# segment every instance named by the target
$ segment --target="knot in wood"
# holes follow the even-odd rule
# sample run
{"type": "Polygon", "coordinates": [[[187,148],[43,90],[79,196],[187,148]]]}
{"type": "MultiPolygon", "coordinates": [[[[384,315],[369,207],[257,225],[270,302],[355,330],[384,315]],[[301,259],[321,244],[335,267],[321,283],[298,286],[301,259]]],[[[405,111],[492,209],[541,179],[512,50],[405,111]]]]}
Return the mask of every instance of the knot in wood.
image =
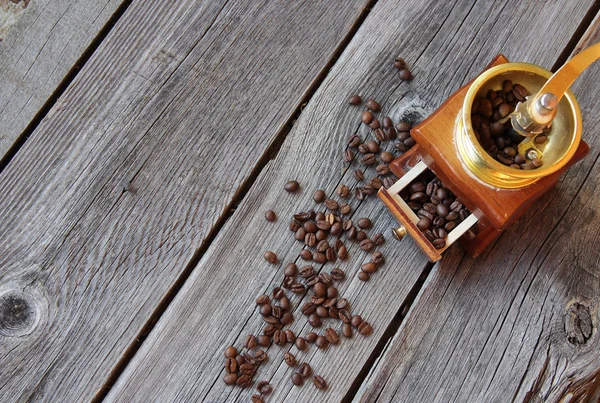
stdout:
{"type": "Polygon", "coordinates": [[[18,291],[8,291],[0,296],[0,335],[7,337],[16,337],[28,334],[34,329],[38,321],[39,313],[36,308],[36,304],[31,295],[18,291]]]}
{"type": "Polygon", "coordinates": [[[593,331],[592,317],[589,308],[579,302],[573,302],[568,306],[565,318],[565,330],[568,342],[574,345],[583,345],[591,338],[593,331]]]}

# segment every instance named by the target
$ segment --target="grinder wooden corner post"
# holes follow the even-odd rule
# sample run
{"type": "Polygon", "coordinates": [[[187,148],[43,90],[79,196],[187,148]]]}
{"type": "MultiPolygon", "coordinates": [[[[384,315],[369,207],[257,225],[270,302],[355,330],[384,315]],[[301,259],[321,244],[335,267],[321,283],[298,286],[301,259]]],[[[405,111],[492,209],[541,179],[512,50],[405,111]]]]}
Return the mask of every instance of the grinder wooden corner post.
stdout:
{"type": "Polygon", "coordinates": [[[454,93],[429,117],[410,131],[417,144],[390,164],[390,169],[400,179],[386,190],[383,186],[377,194],[400,223],[399,227],[393,230],[395,236],[399,239],[409,234],[431,261],[437,261],[448,247],[458,241],[470,256],[476,257],[503,231],[515,222],[540,197],[557,183],[560,175],[589,152],[589,146],[581,139],[582,121],[579,106],[569,87],[581,72],[600,56],[600,42],[584,50],[565,64],[554,74],[538,66],[525,63],[511,63],[502,55],[497,56],[480,75],[454,93]],[[542,165],[537,168],[526,170],[505,165],[491,157],[479,142],[471,121],[471,109],[475,100],[483,98],[489,90],[499,91],[506,80],[523,85],[532,94],[516,106],[514,111],[498,122],[507,124],[509,120],[515,132],[522,136],[517,150],[529,161],[535,160],[542,165]],[[448,233],[443,248],[437,250],[417,226],[419,217],[400,196],[401,191],[427,170],[432,171],[472,214],[448,233]],[[536,136],[548,136],[544,144],[535,141],[536,136]]]}

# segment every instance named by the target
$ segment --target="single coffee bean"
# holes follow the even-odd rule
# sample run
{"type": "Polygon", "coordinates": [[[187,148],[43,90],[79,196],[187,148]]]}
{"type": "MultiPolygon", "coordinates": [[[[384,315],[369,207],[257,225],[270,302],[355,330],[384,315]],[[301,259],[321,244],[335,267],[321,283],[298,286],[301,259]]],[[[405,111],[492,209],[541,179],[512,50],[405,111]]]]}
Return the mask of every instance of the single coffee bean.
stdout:
{"type": "Polygon", "coordinates": [[[291,290],[292,285],[296,283],[295,278],[296,277],[284,277],[283,284],[282,282],[282,287],[289,290],[290,288],[291,290]]]}
{"type": "Polygon", "coordinates": [[[362,170],[358,169],[357,168],[354,172],[354,176],[356,180],[360,181],[364,180],[364,174],[362,170]]]}
{"type": "Polygon", "coordinates": [[[336,190],[336,192],[339,196],[343,198],[347,198],[349,196],[350,192],[350,191],[349,187],[343,184],[340,184],[336,190]]]}
{"type": "Polygon", "coordinates": [[[248,335],[246,338],[244,345],[247,349],[252,349],[256,347],[257,345],[257,340],[255,336],[253,335],[248,335]]]}
{"type": "Polygon", "coordinates": [[[450,221],[445,224],[444,229],[449,232],[453,230],[456,226],[456,222],[454,221],[450,221]]]}
{"type": "Polygon", "coordinates": [[[351,325],[354,327],[358,328],[359,326],[363,321],[361,316],[359,315],[354,315],[351,320],[351,325]]]}
{"type": "Polygon", "coordinates": [[[353,334],[353,331],[351,325],[347,323],[344,323],[342,326],[342,335],[347,338],[351,338],[353,334]]]}
{"type": "Polygon", "coordinates": [[[375,119],[373,119],[373,120],[369,125],[370,128],[374,130],[375,130],[381,127],[379,120],[375,119]]]}
{"type": "Polygon", "coordinates": [[[269,304],[270,300],[268,296],[263,294],[258,297],[257,296],[256,303],[258,305],[262,305],[269,304]]]}
{"type": "Polygon", "coordinates": [[[236,384],[238,377],[237,373],[227,373],[224,378],[224,383],[227,385],[232,385],[236,384]]]}
{"type": "Polygon", "coordinates": [[[306,234],[306,230],[302,227],[301,227],[296,231],[295,235],[295,239],[299,241],[304,241],[307,233],[306,234]]]}
{"type": "Polygon", "coordinates": [[[300,374],[303,378],[307,378],[311,376],[312,374],[312,370],[311,366],[307,363],[302,363],[299,367],[296,372],[300,374]]]}
{"type": "Polygon", "coordinates": [[[260,395],[258,394],[253,394],[251,397],[251,403],[264,403],[264,401],[260,395]]]}
{"type": "Polygon", "coordinates": [[[285,333],[286,339],[288,343],[292,343],[295,341],[296,337],[295,333],[292,330],[288,329],[284,331],[286,332],[285,333]]]}
{"type": "Polygon", "coordinates": [[[302,259],[306,261],[310,261],[313,259],[313,255],[311,251],[307,249],[302,249],[299,255],[302,259]]]}
{"type": "MultiPolygon", "coordinates": [[[[380,175],[386,175],[388,172],[389,174],[389,166],[386,164],[381,164],[376,167],[377,174],[380,175]]],[[[383,185],[383,182],[382,183],[383,185]]]]}
{"type": "Polygon", "coordinates": [[[293,293],[300,294],[305,292],[305,286],[299,283],[294,283],[290,288],[290,289],[293,293]]]}
{"type": "Polygon", "coordinates": [[[329,316],[328,311],[328,309],[323,306],[317,306],[316,311],[315,310],[316,315],[320,317],[321,318],[326,318],[329,316]]]}
{"type": "Polygon", "coordinates": [[[388,141],[390,141],[396,138],[397,134],[396,129],[393,127],[388,128],[384,129],[385,136],[385,140],[388,141]]]}
{"type": "Polygon", "coordinates": [[[337,258],[337,256],[334,250],[331,247],[327,249],[325,253],[326,259],[329,262],[335,262],[337,258]]]}
{"type": "Polygon", "coordinates": [[[243,355],[239,354],[235,357],[235,359],[237,363],[238,367],[246,363],[246,360],[243,355]]]}
{"type": "Polygon", "coordinates": [[[439,217],[435,217],[433,221],[433,225],[436,227],[442,227],[445,223],[445,222],[444,218],[437,216],[439,217]]]}
{"type": "Polygon", "coordinates": [[[225,358],[233,358],[238,355],[236,347],[231,346],[229,346],[225,349],[224,356],[225,354],[225,358]]]}
{"type": "Polygon", "coordinates": [[[362,100],[360,96],[358,95],[352,95],[351,97],[350,95],[349,101],[348,99],[349,104],[354,105],[360,105],[362,102],[362,100]]]}
{"type": "Polygon", "coordinates": [[[327,384],[324,378],[320,376],[317,375],[313,377],[313,384],[319,389],[323,390],[327,388],[327,384]]]}
{"type": "MultiPolygon", "coordinates": [[[[344,215],[349,215],[351,212],[351,206],[347,203],[345,203],[340,206],[340,213],[344,215]]],[[[339,235],[339,231],[337,234],[333,232],[333,227],[331,231],[332,235],[339,235]]],[[[340,228],[341,230],[341,227],[340,228]]]]}
{"type": "Polygon", "coordinates": [[[364,321],[358,326],[358,331],[361,335],[365,335],[366,336],[371,334],[372,333],[372,329],[370,324],[368,322],[364,321]]]}
{"type": "Polygon", "coordinates": [[[315,271],[313,266],[308,265],[300,268],[299,272],[300,276],[306,279],[307,278],[309,278],[315,275],[315,271]]]}
{"type": "Polygon", "coordinates": [[[360,243],[360,248],[365,251],[369,251],[373,249],[374,245],[374,242],[370,239],[367,238],[367,239],[362,240],[360,243]]]}
{"type": "Polygon", "coordinates": [[[236,360],[234,359],[236,358],[227,358],[225,362],[225,369],[228,374],[235,373],[237,373],[238,365],[236,360]]]}
{"type": "Polygon", "coordinates": [[[272,222],[276,221],[276,214],[274,211],[270,210],[269,210],[265,213],[265,217],[267,221],[272,222]]]}
{"type": "Polygon", "coordinates": [[[338,296],[339,292],[337,288],[333,286],[329,286],[327,290],[327,298],[334,298],[338,296]]]}
{"type": "Polygon", "coordinates": [[[264,304],[266,305],[262,305],[259,311],[262,316],[270,316],[272,311],[272,306],[268,304],[264,304]]]}
{"type": "Polygon", "coordinates": [[[377,270],[377,266],[376,264],[372,262],[369,262],[362,265],[361,268],[362,271],[370,274],[376,272],[377,270]]]}
{"type": "Polygon", "coordinates": [[[380,128],[376,130],[374,132],[376,139],[382,142],[385,141],[386,141],[386,137],[385,133],[383,129],[380,128]]]}
{"type": "Polygon", "coordinates": [[[360,218],[357,222],[358,226],[362,229],[367,229],[371,228],[372,224],[370,220],[371,219],[364,217],[366,218],[360,218]]]}
{"type": "Polygon", "coordinates": [[[333,211],[338,209],[339,208],[339,204],[337,201],[330,199],[326,199],[324,203],[326,208],[333,211]]]}
{"type": "MultiPolygon", "coordinates": [[[[340,281],[344,279],[345,275],[345,273],[342,269],[338,268],[333,268],[330,273],[332,278],[336,281],[340,281]]],[[[338,254],[339,256],[339,251],[338,254]]]]}
{"type": "Polygon", "coordinates": [[[325,254],[321,252],[315,252],[313,255],[313,261],[316,263],[322,264],[327,262],[327,258],[325,254]]]}
{"type": "Polygon", "coordinates": [[[239,372],[245,375],[253,375],[256,369],[254,365],[249,363],[244,363],[246,364],[241,365],[239,369],[239,372]]]}
{"type": "Polygon", "coordinates": [[[315,234],[317,241],[321,241],[327,239],[328,235],[329,234],[325,231],[319,229],[315,234]]]}
{"type": "Polygon", "coordinates": [[[276,330],[273,335],[273,342],[278,345],[281,346],[285,345],[287,341],[285,334],[282,330],[276,330]]]}
{"type": "Polygon", "coordinates": [[[306,349],[307,345],[306,344],[306,340],[302,337],[297,337],[295,341],[295,344],[298,349],[298,350],[302,351],[306,349]]]}
{"type": "Polygon", "coordinates": [[[354,153],[352,150],[348,149],[344,151],[343,156],[344,161],[349,163],[353,161],[354,157],[354,153]]]}
{"type": "Polygon", "coordinates": [[[337,333],[334,329],[330,327],[325,330],[324,334],[327,341],[331,344],[335,345],[339,343],[339,337],[337,333]]]}
{"type": "Polygon", "coordinates": [[[432,245],[437,249],[441,249],[441,248],[445,247],[446,243],[444,239],[440,238],[433,240],[432,245]]]}
{"type": "Polygon", "coordinates": [[[324,191],[322,190],[316,190],[313,196],[313,200],[318,203],[322,203],[326,198],[326,195],[324,191]]]}
{"type": "Polygon", "coordinates": [[[297,361],[295,356],[291,353],[288,352],[284,354],[284,359],[287,365],[291,367],[295,367],[297,365],[297,361]]]}
{"type": "Polygon", "coordinates": [[[357,187],[355,190],[355,198],[360,201],[364,200],[365,199],[365,195],[362,188],[361,187],[357,187]]]}
{"type": "Polygon", "coordinates": [[[313,233],[306,233],[304,240],[305,244],[310,247],[311,247],[315,246],[317,242],[316,235],[313,233]]]}
{"type": "Polygon", "coordinates": [[[252,381],[252,380],[251,376],[247,375],[242,375],[237,379],[236,384],[236,385],[242,388],[244,388],[249,387],[252,381]]]}
{"type": "Polygon", "coordinates": [[[356,235],[356,239],[359,243],[360,242],[368,238],[367,234],[364,231],[360,230],[362,231],[358,231],[356,235]]]}
{"type": "Polygon", "coordinates": [[[263,321],[269,324],[274,325],[280,324],[279,318],[273,315],[269,315],[271,316],[267,316],[263,317],[263,321]]]}
{"type": "Polygon", "coordinates": [[[372,140],[371,140],[366,143],[365,143],[367,147],[371,153],[375,154],[379,153],[380,149],[380,147],[379,145],[376,141],[372,140]]]}
{"type": "Polygon", "coordinates": [[[358,149],[359,153],[363,154],[367,154],[369,153],[369,149],[367,145],[366,144],[362,144],[358,146],[358,149]]]}
{"type": "Polygon", "coordinates": [[[273,289],[272,293],[273,299],[278,300],[285,296],[285,292],[282,288],[278,287],[277,287],[273,289]]]}
{"type": "Polygon", "coordinates": [[[378,251],[375,251],[371,256],[371,262],[372,262],[377,265],[379,265],[384,262],[384,257],[382,253],[378,251]]]}
{"type": "Polygon", "coordinates": [[[288,182],[284,185],[284,189],[288,192],[292,193],[298,191],[298,190],[300,186],[298,182],[294,180],[288,182]]]}
{"type": "Polygon", "coordinates": [[[272,388],[269,382],[270,381],[262,380],[264,381],[260,381],[257,385],[257,391],[261,393],[262,394],[268,394],[272,393],[272,388]]]}
{"type": "Polygon", "coordinates": [[[276,264],[278,261],[277,255],[274,252],[268,251],[264,253],[264,257],[266,261],[272,264],[276,264]]]}
{"type": "Polygon", "coordinates": [[[318,336],[317,334],[313,332],[310,332],[306,334],[305,339],[308,343],[314,343],[316,340],[318,336]]]}
{"type": "MultiPolygon", "coordinates": [[[[330,246],[327,240],[322,240],[321,242],[320,240],[316,246],[317,251],[321,252],[325,252],[326,250],[330,248],[330,246]]],[[[325,222],[327,225],[328,227],[329,225],[329,224],[325,222]]]]}
{"type": "Polygon", "coordinates": [[[318,229],[318,227],[316,223],[311,221],[306,221],[303,226],[307,233],[316,233],[316,232],[318,229]]]}
{"type": "Polygon", "coordinates": [[[304,382],[304,379],[300,373],[294,372],[291,377],[292,383],[297,386],[302,386],[304,382]]]}
{"type": "Polygon", "coordinates": [[[373,153],[369,153],[364,155],[360,158],[360,162],[364,165],[369,166],[369,165],[373,165],[376,161],[375,155],[373,153]]]}
{"type": "Polygon", "coordinates": [[[307,302],[302,306],[301,310],[304,315],[309,315],[315,312],[316,308],[316,307],[313,303],[309,302],[307,302]]]}
{"type": "Polygon", "coordinates": [[[412,80],[413,77],[411,72],[408,69],[404,68],[399,71],[399,78],[403,81],[408,81],[412,80]]]}
{"type": "Polygon", "coordinates": [[[339,311],[339,315],[340,319],[341,320],[345,323],[350,323],[352,317],[348,311],[344,309],[342,309],[339,311]]]}
{"type": "Polygon", "coordinates": [[[315,344],[319,349],[323,349],[327,348],[328,344],[329,344],[327,340],[324,336],[320,335],[315,342],[315,344]]]}
{"type": "Polygon", "coordinates": [[[322,323],[321,318],[316,314],[314,313],[309,316],[308,321],[311,326],[315,328],[317,328],[321,327],[322,323]]]}
{"type": "Polygon", "coordinates": [[[295,277],[298,271],[297,266],[295,263],[289,263],[284,269],[284,276],[289,277],[295,277]]]}
{"type": "Polygon", "coordinates": [[[289,226],[289,230],[293,232],[296,232],[301,226],[300,222],[294,219],[293,218],[290,222],[289,226]]]}
{"type": "Polygon", "coordinates": [[[321,305],[325,300],[325,298],[324,297],[320,297],[316,295],[312,295],[311,298],[311,303],[318,306],[319,305],[321,305]]]}
{"type": "Polygon", "coordinates": [[[337,307],[333,306],[329,308],[329,317],[333,319],[339,319],[339,310],[337,307]]]}
{"type": "Polygon", "coordinates": [[[436,208],[438,216],[442,217],[442,218],[447,216],[449,214],[449,210],[450,211],[448,206],[444,204],[438,204],[436,208]]]}
{"type": "Polygon", "coordinates": [[[258,350],[255,354],[253,358],[258,363],[260,363],[266,360],[268,357],[266,352],[262,350],[258,350]]]}
{"type": "Polygon", "coordinates": [[[263,347],[267,347],[270,346],[271,342],[271,340],[268,336],[264,335],[259,335],[257,338],[257,342],[259,346],[263,347]]]}
{"type": "Polygon", "coordinates": [[[368,281],[370,278],[370,274],[361,270],[358,274],[357,276],[359,280],[364,281],[368,281]]]}
{"type": "Polygon", "coordinates": [[[431,221],[428,217],[422,217],[417,223],[417,227],[422,231],[423,231],[429,228],[432,222],[431,221]]]}
{"type": "Polygon", "coordinates": [[[341,246],[338,251],[337,253],[338,257],[342,260],[345,260],[347,256],[347,249],[345,246],[341,246]]]}
{"type": "Polygon", "coordinates": [[[384,244],[385,242],[385,238],[383,234],[381,233],[377,233],[373,235],[372,240],[373,241],[375,245],[380,246],[384,244]]]}
{"type": "Polygon", "coordinates": [[[366,107],[370,110],[374,112],[377,112],[381,110],[381,108],[379,104],[374,100],[373,99],[369,99],[366,103],[366,107]]]}
{"type": "Polygon", "coordinates": [[[363,123],[368,125],[369,124],[373,121],[374,117],[372,112],[368,111],[366,111],[362,113],[361,119],[363,123]]]}

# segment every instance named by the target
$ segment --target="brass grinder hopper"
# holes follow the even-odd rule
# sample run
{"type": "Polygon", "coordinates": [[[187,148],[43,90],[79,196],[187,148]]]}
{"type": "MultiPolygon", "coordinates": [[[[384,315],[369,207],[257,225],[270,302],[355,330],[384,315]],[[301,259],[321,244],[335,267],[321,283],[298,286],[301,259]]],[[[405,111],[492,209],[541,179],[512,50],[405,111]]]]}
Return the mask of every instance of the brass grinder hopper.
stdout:
{"type": "Polygon", "coordinates": [[[388,189],[380,188],[378,195],[401,224],[393,232],[399,239],[409,233],[432,262],[441,259],[441,253],[457,240],[470,256],[477,256],[503,231],[520,217],[532,203],[556,184],[560,175],[589,152],[589,146],[581,139],[582,119],[578,103],[569,88],[582,71],[600,56],[600,42],[584,50],[565,64],[554,74],[541,67],[525,63],[511,63],[501,54],[475,79],[458,90],[429,117],[410,131],[417,144],[409,151],[392,162],[389,167],[400,179],[388,189]],[[515,107],[514,111],[497,122],[504,123],[510,120],[512,127],[523,139],[518,146],[519,151],[528,161],[537,160],[538,169],[517,169],[503,164],[491,157],[479,142],[471,121],[473,102],[485,96],[489,90],[500,90],[505,80],[521,84],[533,93],[515,107]],[[449,232],[443,248],[437,250],[416,225],[419,218],[399,195],[413,180],[427,170],[432,171],[453,194],[471,211],[471,215],[449,232]],[[534,140],[541,135],[547,135],[547,141],[542,144],[534,140]]]}

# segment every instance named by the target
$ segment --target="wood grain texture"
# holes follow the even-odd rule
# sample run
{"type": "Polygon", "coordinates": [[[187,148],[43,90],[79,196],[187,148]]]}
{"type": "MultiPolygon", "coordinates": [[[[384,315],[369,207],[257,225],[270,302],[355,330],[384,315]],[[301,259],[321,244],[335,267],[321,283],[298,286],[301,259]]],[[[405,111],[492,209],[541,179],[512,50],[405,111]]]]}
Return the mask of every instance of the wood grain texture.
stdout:
{"type": "MultiPolygon", "coordinates": [[[[455,249],[435,268],[402,327],[370,374],[356,399],[363,401],[403,401],[408,398],[418,401],[555,402],[559,401],[594,402],[600,400],[600,342],[598,334],[598,303],[600,291],[600,253],[598,245],[600,166],[598,162],[600,141],[597,131],[600,101],[595,90],[600,76],[600,65],[592,65],[575,83],[573,90],[582,108],[585,140],[591,145],[591,153],[562,177],[557,187],[543,197],[479,259],[470,259],[455,249]]],[[[585,38],[598,37],[597,24],[593,24],[585,38]]]]}
{"type": "MultiPolygon", "coordinates": [[[[301,246],[286,228],[291,213],[314,208],[312,193],[320,187],[333,196],[338,183],[357,186],[351,170],[346,170],[341,158],[347,137],[358,130],[364,138],[371,135],[360,123],[360,109],[348,106],[346,97],[353,92],[376,99],[384,106],[381,115],[419,121],[449,95],[480,70],[501,50],[510,58],[550,65],[568,41],[590,3],[558,2],[552,7],[535,2],[478,2],[473,6],[464,2],[410,1],[398,7],[398,2],[383,0],[377,3],[350,44],[301,114],[275,159],[259,177],[232,217],[222,230],[108,396],[107,401],[248,401],[254,391],[228,387],[223,384],[223,351],[230,343],[240,348],[247,334],[260,334],[262,322],[254,303],[256,297],[281,284],[283,266],[297,259],[301,246]],[[498,21],[525,21],[543,30],[524,39],[531,41],[527,47],[513,39],[514,31],[498,21]],[[415,74],[414,81],[401,83],[390,62],[399,54],[407,60],[415,74]],[[537,40],[547,32],[556,33],[554,26],[559,20],[564,29],[542,51],[537,40]],[[297,196],[284,193],[282,184],[293,178],[301,182],[302,190],[297,196]],[[261,257],[266,250],[275,251],[281,263],[275,267],[261,257]],[[275,225],[265,222],[263,215],[267,209],[275,209],[280,219],[275,225]]],[[[339,265],[350,275],[340,288],[341,294],[350,300],[353,312],[360,313],[374,325],[374,335],[368,338],[357,336],[325,351],[312,347],[304,354],[291,347],[300,362],[307,361],[330,383],[327,392],[319,391],[309,383],[300,388],[292,386],[290,377],[293,370],[282,363],[283,354],[290,349],[272,346],[268,349],[269,361],[260,367],[255,380],[270,379],[275,390],[267,401],[337,401],[344,396],[428,262],[411,240],[398,243],[391,238],[389,229],[396,224],[381,202],[374,196],[361,204],[353,200],[354,217],[370,216],[377,227],[368,233],[384,230],[389,241],[381,247],[388,261],[366,284],[355,278],[359,267],[369,257],[355,246],[350,249],[350,260],[339,265]]],[[[298,312],[301,299],[295,295],[292,300],[296,318],[290,329],[303,336],[309,329],[305,317],[298,312]]],[[[326,264],[324,268],[327,272],[334,265],[326,264]]],[[[375,172],[370,167],[367,178],[375,172]]]]}
{"type": "MultiPolygon", "coordinates": [[[[0,42],[0,160],[55,90],[59,84],[114,13],[122,0],[78,0],[74,1],[60,0],[22,0],[16,3],[11,0],[6,0],[7,13],[11,10],[21,9],[18,13],[12,12],[13,17],[4,32],[0,32],[0,37],[5,37],[0,42]]],[[[0,1],[0,20],[4,6],[0,1]]]]}
{"type": "Polygon", "coordinates": [[[279,2],[255,1],[187,1],[167,2],[158,0],[134,2],[0,177],[0,307],[11,314],[0,328],[0,400],[88,401],[102,385],[129,346],[205,240],[259,160],[299,106],[303,98],[362,12],[362,0],[349,1],[342,9],[327,1],[304,1],[283,5],[279,2]]]}

